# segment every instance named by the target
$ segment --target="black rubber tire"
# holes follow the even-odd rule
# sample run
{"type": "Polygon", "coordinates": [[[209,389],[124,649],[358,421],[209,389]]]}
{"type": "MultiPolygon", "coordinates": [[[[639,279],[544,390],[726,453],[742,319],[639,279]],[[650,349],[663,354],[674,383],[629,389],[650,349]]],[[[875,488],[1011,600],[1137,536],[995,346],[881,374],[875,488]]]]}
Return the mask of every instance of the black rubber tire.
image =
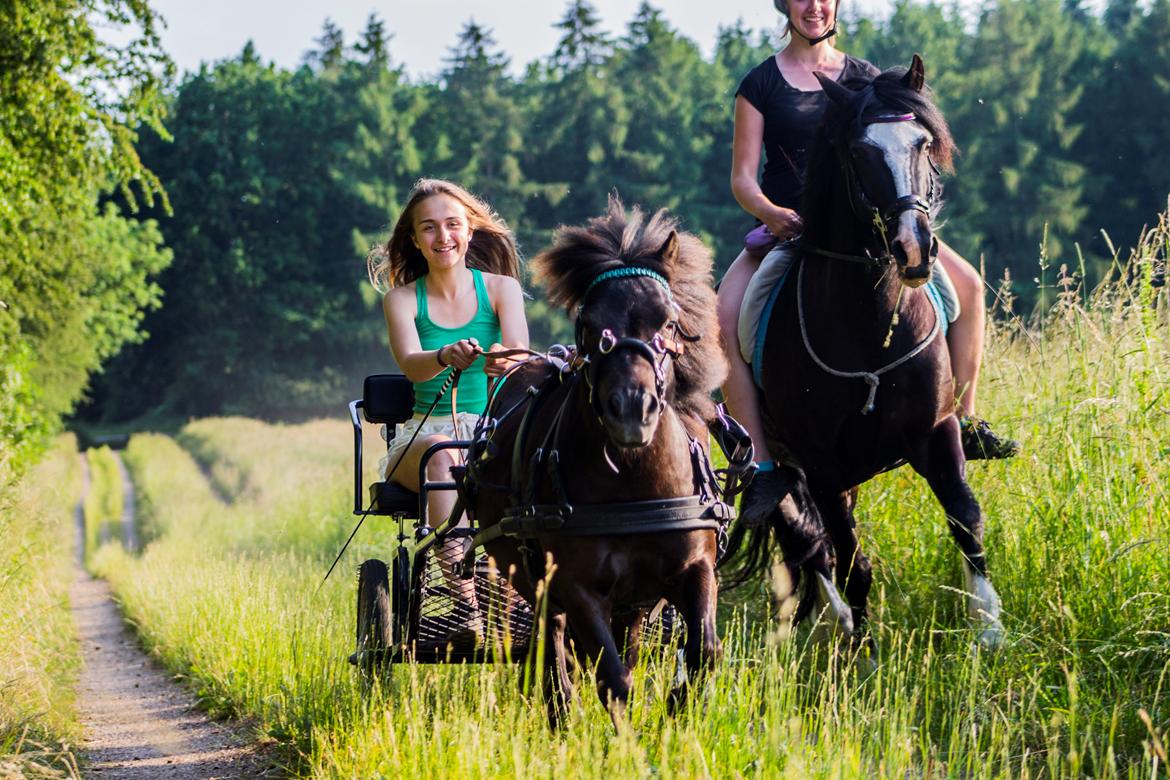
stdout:
{"type": "Polygon", "coordinates": [[[386,563],[376,559],[371,559],[362,563],[359,572],[356,631],[358,666],[364,673],[372,673],[389,666],[391,649],[393,645],[391,598],[386,563]]]}
{"type": "Polygon", "coordinates": [[[411,587],[411,557],[406,548],[400,546],[397,550],[392,561],[391,584],[391,611],[393,624],[392,635],[395,646],[399,646],[407,643],[407,639],[410,635],[410,619],[409,606],[411,587]]]}

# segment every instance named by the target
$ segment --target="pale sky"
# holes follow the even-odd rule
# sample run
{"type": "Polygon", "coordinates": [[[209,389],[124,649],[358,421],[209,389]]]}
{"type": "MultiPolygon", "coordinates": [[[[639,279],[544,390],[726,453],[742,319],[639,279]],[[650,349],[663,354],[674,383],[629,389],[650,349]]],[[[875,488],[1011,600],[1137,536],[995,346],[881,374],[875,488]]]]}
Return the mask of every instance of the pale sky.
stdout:
{"type": "MultiPolygon", "coordinates": [[[[393,61],[404,66],[413,79],[433,78],[443,67],[443,60],[465,22],[470,19],[491,29],[499,47],[511,57],[513,73],[520,73],[527,62],[547,56],[554,48],[559,35],[552,25],[562,17],[568,3],[563,0],[343,0],[312,2],[257,0],[152,0],[151,4],[168,23],[161,40],[181,71],[197,69],[200,61],[213,61],[237,55],[249,38],[253,40],[262,58],[286,67],[297,65],[328,17],[344,30],[347,42],[354,42],[371,11],[379,14],[392,34],[390,53],[393,61]]],[[[718,27],[741,19],[751,29],[774,29],[780,19],[770,0],[651,0],[677,30],[698,43],[706,57],[712,52],[718,27]]],[[[641,0],[593,0],[605,28],[613,35],[622,34],[641,0]]],[[[862,12],[872,15],[886,14],[891,4],[889,0],[844,0],[841,16],[862,12]]]]}

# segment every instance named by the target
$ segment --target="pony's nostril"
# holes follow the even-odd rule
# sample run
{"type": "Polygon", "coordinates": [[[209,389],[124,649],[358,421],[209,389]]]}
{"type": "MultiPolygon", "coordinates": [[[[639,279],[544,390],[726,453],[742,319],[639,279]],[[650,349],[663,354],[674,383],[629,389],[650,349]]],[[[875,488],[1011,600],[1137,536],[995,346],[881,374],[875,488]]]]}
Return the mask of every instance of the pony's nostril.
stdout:
{"type": "Polygon", "coordinates": [[[619,418],[623,415],[625,405],[621,394],[615,392],[610,395],[608,401],[608,407],[610,412],[614,417],[619,418]]]}
{"type": "Polygon", "coordinates": [[[642,406],[643,412],[643,420],[648,420],[651,415],[657,413],[659,405],[659,400],[653,395],[646,392],[643,396],[642,406]]]}

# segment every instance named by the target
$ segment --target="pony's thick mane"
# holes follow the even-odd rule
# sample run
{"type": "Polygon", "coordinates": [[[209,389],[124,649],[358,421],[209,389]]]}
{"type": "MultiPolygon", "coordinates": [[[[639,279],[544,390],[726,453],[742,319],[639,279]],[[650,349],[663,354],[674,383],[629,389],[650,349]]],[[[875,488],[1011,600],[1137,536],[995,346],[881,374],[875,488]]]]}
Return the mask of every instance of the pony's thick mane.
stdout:
{"type": "Polygon", "coordinates": [[[908,68],[899,66],[884,71],[876,76],[853,79],[841,85],[856,91],[846,106],[839,106],[830,101],[823,122],[810,154],[802,197],[801,213],[807,223],[818,223],[831,202],[832,194],[839,181],[836,148],[846,143],[860,124],[877,115],[912,113],[934,138],[929,150],[932,160],[942,171],[953,171],[953,158],[958,152],[945,118],[934,103],[929,88],[917,91],[903,83],[908,68]]]}
{"type": "Polygon", "coordinates": [[[601,273],[621,267],[645,267],[667,278],[675,302],[679,308],[679,324],[685,332],[701,336],[698,342],[688,344],[676,364],[675,406],[681,412],[705,419],[710,416],[710,395],[725,379],[728,364],[719,346],[715,296],[712,285],[712,254],[696,236],[679,230],[677,219],[661,209],[648,218],[638,206],[627,211],[618,197],[611,195],[606,213],[590,220],[586,226],[561,226],[556,232],[553,245],[536,256],[532,262],[536,280],[545,287],[550,303],[571,310],[578,306],[592,281],[601,273]],[[658,253],[673,231],[677,235],[679,250],[673,262],[665,264],[658,253]]]}

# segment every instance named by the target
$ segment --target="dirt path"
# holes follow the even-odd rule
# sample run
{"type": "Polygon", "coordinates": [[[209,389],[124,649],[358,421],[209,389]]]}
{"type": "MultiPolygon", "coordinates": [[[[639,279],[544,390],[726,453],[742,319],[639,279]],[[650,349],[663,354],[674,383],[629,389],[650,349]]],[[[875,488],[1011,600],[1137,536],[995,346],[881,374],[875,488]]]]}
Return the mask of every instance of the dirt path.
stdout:
{"type": "MultiPolygon", "coordinates": [[[[197,708],[195,699],[140,650],[133,635],[124,623],[105,582],[90,577],[78,561],[70,596],[82,650],[83,667],[79,683],[77,704],[84,734],[82,754],[87,767],[84,775],[93,778],[204,780],[279,776],[266,752],[252,743],[245,729],[238,724],[213,722],[197,708]]],[[[132,487],[126,478],[127,506],[133,507],[132,487]]],[[[79,526],[83,523],[80,502],[76,513],[79,526]]],[[[137,547],[136,537],[125,540],[137,547]]]]}

